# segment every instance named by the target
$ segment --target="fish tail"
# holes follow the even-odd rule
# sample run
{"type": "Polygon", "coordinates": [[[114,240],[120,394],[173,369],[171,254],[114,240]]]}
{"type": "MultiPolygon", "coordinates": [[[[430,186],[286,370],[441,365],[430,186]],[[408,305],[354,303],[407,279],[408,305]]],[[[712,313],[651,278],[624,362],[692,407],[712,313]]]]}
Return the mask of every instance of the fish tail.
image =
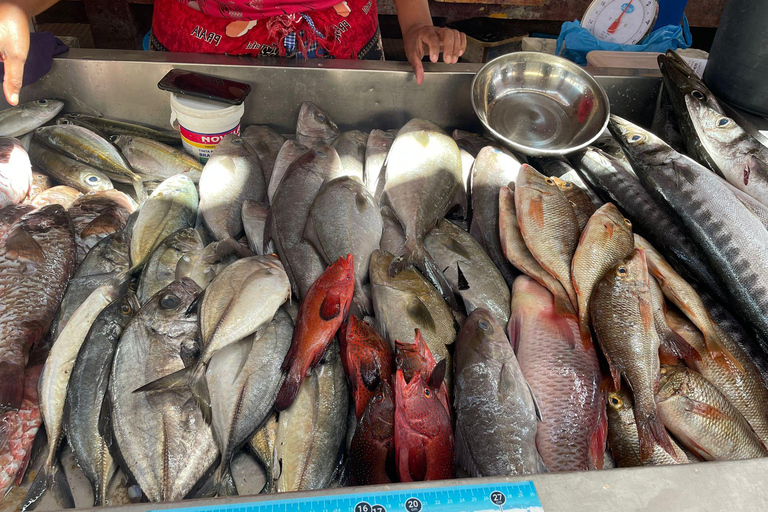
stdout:
{"type": "Polygon", "coordinates": [[[390,263],[389,270],[389,275],[394,276],[409,267],[414,267],[418,269],[437,290],[452,309],[458,309],[458,304],[450,286],[442,272],[432,258],[419,238],[413,237],[406,237],[406,242],[401,255],[397,257],[390,263]]]}
{"type": "Polygon", "coordinates": [[[57,503],[61,508],[75,508],[74,499],[67,479],[60,462],[57,457],[49,455],[49,459],[37,475],[29,489],[27,494],[19,510],[23,512],[34,510],[45,493],[49,490],[53,493],[57,503]]]}
{"type": "Polygon", "coordinates": [[[586,315],[580,319],[579,326],[581,340],[583,344],[585,350],[589,351],[588,350],[593,347],[593,343],[590,328],[589,320],[589,316],[586,315]]]}
{"type": "Polygon", "coordinates": [[[554,306],[557,314],[562,317],[568,317],[577,318],[575,310],[562,286],[558,286],[559,290],[552,291],[554,296],[554,306]]]}
{"type": "Polygon", "coordinates": [[[137,201],[140,205],[148,198],[144,187],[143,182],[139,176],[135,175],[132,179],[132,183],[134,190],[136,194],[137,201]]]}
{"type": "Polygon", "coordinates": [[[705,344],[712,357],[720,365],[727,368],[729,364],[736,368],[740,372],[744,371],[743,365],[738,361],[724,345],[718,332],[715,331],[713,322],[710,317],[709,322],[710,328],[702,331],[705,340],[705,344]]]}
{"type": "Polygon", "coordinates": [[[660,357],[665,360],[662,364],[676,364],[676,361],[670,361],[670,359],[681,359],[689,364],[694,364],[698,361],[701,361],[701,354],[681,336],[670,327],[669,327],[659,334],[660,344],[660,357]]]}
{"type": "Polygon", "coordinates": [[[189,380],[189,386],[192,393],[195,398],[202,413],[204,419],[207,424],[211,423],[212,416],[210,395],[206,377],[207,364],[198,363],[190,375],[189,380]]]}
{"type": "Polygon", "coordinates": [[[222,461],[217,472],[215,479],[215,491],[217,496],[237,496],[238,492],[231,470],[230,463],[222,461]]]}
{"type": "Polygon", "coordinates": [[[604,396],[601,400],[601,407],[599,411],[597,420],[593,430],[590,435],[589,442],[589,469],[594,469],[599,470],[603,469],[604,455],[606,447],[608,429],[606,408],[605,407],[605,401],[604,396]]]}
{"type": "Polygon", "coordinates": [[[4,361],[0,363],[0,375],[4,375],[0,383],[0,411],[7,409],[18,410],[22,404],[25,378],[24,373],[24,366],[18,365],[4,361]]]}
{"type": "Polygon", "coordinates": [[[643,462],[651,458],[656,444],[669,453],[672,457],[677,458],[672,442],[655,408],[651,411],[635,411],[636,415],[636,423],[638,431],[640,448],[640,458],[643,462]]]}
{"type": "Polygon", "coordinates": [[[362,286],[356,280],[354,294],[352,300],[352,313],[361,318],[367,316],[371,316],[373,312],[372,301],[371,297],[366,293],[362,286]]]}
{"type": "Polygon", "coordinates": [[[187,367],[160,378],[157,379],[134,390],[133,393],[139,393],[151,391],[160,391],[180,389],[188,387],[189,380],[188,376],[192,367],[187,367]]]}
{"type": "Polygon", "coordinates": [[[279,412],[289,408],[294,402],[299,390],[303,378],[294,367],[291,367],[280,389],[276,398],[275,409],[279,412]]]}

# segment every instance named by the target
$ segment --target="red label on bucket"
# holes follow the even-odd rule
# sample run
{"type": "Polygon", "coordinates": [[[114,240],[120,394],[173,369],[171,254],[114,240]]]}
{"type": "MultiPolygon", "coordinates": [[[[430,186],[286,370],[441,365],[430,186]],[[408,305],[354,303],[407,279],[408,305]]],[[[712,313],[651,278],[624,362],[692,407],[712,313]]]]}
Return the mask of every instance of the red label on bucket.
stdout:
{"type": "Polygon", "coordinates": [[[194,132],[187,129],[183,126],[179,126],[180,133],[182,137],[183,144],[188,148],[188,152],[192,153],[196,153],[199,158],[204,161],[210,157],[217,144],[227,135],[233,133],[239,136],[240,132],[240,123],[232,129],[221,133],[211,134],[194,132]]]}

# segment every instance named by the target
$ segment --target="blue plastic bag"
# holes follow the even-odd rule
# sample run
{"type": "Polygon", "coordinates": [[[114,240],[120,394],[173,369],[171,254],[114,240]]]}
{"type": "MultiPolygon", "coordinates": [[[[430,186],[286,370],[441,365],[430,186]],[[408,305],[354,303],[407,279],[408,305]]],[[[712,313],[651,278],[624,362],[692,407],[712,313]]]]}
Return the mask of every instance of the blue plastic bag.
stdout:
{"type": "Polygon", "coordinates": [[[689,48],[693,42],[687,19],[684,15],[681,26],[668,25],[653,31],[637,45],[619,44],[597,40],[588,30],[581,27],[579,21],[563,23],[557,42],[556,54],[569,59],[583,66],[587,64],[586,54],[594,50],[618,51],[653,52],[664,53],[668,50],[689,48]]]}

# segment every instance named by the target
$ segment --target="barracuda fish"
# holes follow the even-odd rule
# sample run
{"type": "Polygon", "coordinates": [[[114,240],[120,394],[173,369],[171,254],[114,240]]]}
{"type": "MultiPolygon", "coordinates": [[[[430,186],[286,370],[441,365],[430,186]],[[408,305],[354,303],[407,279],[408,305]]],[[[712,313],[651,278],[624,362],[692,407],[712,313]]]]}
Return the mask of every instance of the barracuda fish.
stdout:
{"type": "Polygon", "coordinates": [[[768,234],[760,222],[711,171],[687,157],[676,152],[654,135],[616,116],[612,116],[609,127],[627,153],[641,181],[655,199],[675,213],[707,258],[712,268],[724,283],[734,304],[752,329],[764,339],[768,339],[768,317],[764,314],[768,306],[768,262],[762,256],[768,252],[768,234]]]}

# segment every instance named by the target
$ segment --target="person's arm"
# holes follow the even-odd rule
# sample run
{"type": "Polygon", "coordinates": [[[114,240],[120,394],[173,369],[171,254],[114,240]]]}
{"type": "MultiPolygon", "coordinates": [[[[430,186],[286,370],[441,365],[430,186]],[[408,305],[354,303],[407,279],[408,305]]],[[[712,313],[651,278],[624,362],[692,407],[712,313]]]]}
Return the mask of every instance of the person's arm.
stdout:
{"type": "Polygon", "coordinates": [[[466,48],[466,35],[454,29],[434,27],[429,9],[428,0],[394,0],[398,18],[403,37],[405,53],[416,74],[417,84],[422,84],[424,75],[423,66],[421,60],[428,51],[431,62],[438,62],[439,54],[442,49],[444,63],[456,63],[466,48]]]}
{"type": "Polygon", "coordinates": [[[32,16],[37,15],[56,3],[59,0],[14,0],[0,2],[0,59],[4,64],[3,90],[7,101],[12,105],[18,104],[20,91],[22,84],[24,67],[29,49],[29,37],[30,29],[29,24],[32,16]]]}

